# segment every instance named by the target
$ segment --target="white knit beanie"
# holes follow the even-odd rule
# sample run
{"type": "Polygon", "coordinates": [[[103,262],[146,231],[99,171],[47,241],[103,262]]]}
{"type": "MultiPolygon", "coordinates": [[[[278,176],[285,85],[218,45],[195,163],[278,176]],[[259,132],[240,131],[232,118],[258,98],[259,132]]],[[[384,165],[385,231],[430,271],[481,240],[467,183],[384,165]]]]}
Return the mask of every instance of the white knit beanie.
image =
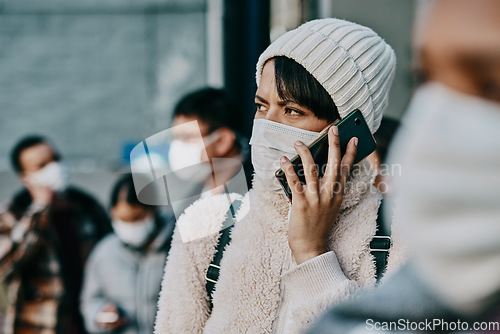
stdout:
{"type": "Polygon", "coordinates": [[[339,115],[343,118],[355,109],[360,109],[373,134],[378,128],[388,103],[388,97],[395,70],[396,60],[394,52],[390,46],[372,30],[366,27],[344,20],[329,18],[310,21],[293,30],[286,33],[273,42],[260,56],[257,64],[256,81],[259,86],[262,70],[267,60],[277,56],[283,56],[293,59],[311,73],[326,90],[330,95],[338,109],[339,115]]]}

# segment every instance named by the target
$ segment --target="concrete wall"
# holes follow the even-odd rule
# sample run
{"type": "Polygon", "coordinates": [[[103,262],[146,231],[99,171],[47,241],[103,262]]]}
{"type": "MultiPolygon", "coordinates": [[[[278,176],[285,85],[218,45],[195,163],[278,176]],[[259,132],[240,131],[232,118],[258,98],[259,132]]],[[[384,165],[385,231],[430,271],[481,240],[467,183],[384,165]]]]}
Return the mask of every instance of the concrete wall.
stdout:
{"type": "Polygon", "coordinates": [[[71,164],[76,179],[84,185],[90,182],[99,186],[92,191],[100,193],[107,191],[107,180],[97,176],[98,182],[92,178],[93,174],[108,174],[124,165],[123,155],[127,144],[133,144],[169,126],[172,107],[179,97],[191,90],[207,84],[207,43],[206,39],[207,9],[206,0],[150,0],[135,1],[127,0],[87,1],[65,0],[2,0],[0,6],[0,201],[4,202],[18,185],[9,169],[8,153],[17,140],[27,134],[36,133],[47,135],[71,164]]]}

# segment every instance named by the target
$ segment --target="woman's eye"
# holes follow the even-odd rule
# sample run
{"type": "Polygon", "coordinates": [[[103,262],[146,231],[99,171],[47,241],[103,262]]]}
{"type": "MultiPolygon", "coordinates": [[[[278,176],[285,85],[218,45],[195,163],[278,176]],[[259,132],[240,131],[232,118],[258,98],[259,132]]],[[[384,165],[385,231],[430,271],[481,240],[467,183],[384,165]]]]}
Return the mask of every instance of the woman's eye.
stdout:
{"type": "Polygon", "coordinates": [[[289,115],[290,116],[298,116],[303,115],[303,112],[300,111],[295,109],[286,108],[285,110],[285,114],[289,115]]]}
{"type": "Polygon", "coordinates": [[[266,110],[265,106],[264,106],[260,104],[257,103],[255,104],[257,112],[262,112],[266,111],[266,110]]]}

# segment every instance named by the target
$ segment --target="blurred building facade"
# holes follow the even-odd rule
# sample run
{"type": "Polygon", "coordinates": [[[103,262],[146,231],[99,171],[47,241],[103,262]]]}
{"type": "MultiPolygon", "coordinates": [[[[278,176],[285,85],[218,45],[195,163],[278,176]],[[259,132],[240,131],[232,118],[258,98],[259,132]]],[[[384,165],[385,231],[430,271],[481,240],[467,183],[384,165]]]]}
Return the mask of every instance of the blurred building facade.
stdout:
{"type": "Polygon", "coordinates": [[[20,185],[9,167],[8,153],[18,139],[30,133],[39,133],[50,138],[70,164],[76,184],[84,186],[105,202],[116,173],[127,166],[126,158],[129,147],[170,126],[172,108],[180,97],[191,90],[208,85],[227,88],[241,106],[241,111],[249,121],[244,133],[249,134],[253,112],[253,95],[255,91],[254,69],[258,57],[270,40],[310,19],[325,17],[345,18],[371,27],[392,45],[398,57],[398,67],[387,114],[398,119],[407,104],[412,88],[410,69],[410,37],[416,1],[372,0],[88,0],[0,0],[0,203],[4,203],[20,185]]]}
{"type": "Polygon", "coordinates": [[[413,24],[418,7],[420,1],[416,0],[395,1],[391,0],[273,0],[271,10],[271,24],[270,33],[273,40],[285,32],[294,28],[306,21],[317,18],[333,17],[352,21],[370,27],[392,46],[397,56],[397,69],[391,92],[389,104],[386,116],[399,119],[404,111],[414,87],[414,82],[412,74],[412,54],[411,38],[413,24]]]}
{"type": "MultiPolygon", "coordinates": [[[[133,1],[70,1],[66,0],[30,1],[5,0],[2,4],[0,26],[0,106],[2,121],[0,148],[1,156],[5,157],[13,142],[21,135],[32,132],[42,133],[50,136],[67,157],[73,159],[90,157],[104,163],[111,163],[118,157],[108,154],[114,152],[119,153],[124,137],[130,140],[139,139],[170,124],[167,111],[183,93],[208,83],[207,72],[207,4],[202,0],[162,1],[153,0],[133,1]]],[[[2,157],[1,166],[6,168],[6,161],[2,157]]]]}
{"type": "Polygon", "coordinates": [[[177,100],[188,91],[207,85],[222,85],[221,63],[216,61],[221,51],[221,31],[217,29],[217,1],[193,0],[153,0],[131,1],[127,0],[89,1],[52,0],[43,1],[26,0],[2,0],[0,4],[0,155],[0,201],[5,200],[17,183],[11,177],[8,155],[10,149],[19,138],[30,133],[46,134],[70,162],[77,175],[104,171],[115,170],[123,164],[128,142],[132,144],[169,126],[171,109],[177,100]]]}

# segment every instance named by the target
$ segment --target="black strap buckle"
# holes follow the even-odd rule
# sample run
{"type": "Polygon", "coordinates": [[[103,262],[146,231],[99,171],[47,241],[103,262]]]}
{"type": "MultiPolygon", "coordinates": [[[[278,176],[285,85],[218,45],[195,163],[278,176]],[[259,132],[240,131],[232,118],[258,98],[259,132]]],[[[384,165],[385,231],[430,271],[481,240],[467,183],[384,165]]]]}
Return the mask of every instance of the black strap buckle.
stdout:
{"type": "Polygon", "coordinates": [[[205,272],[205,277],[206,281],[216,284],[218,279],[219,275],[220,266],[219,266],[215,264],[211,263],[205,272]],[[209,278],[209,270],[212,277],[213,278],[209,278]],[[213,269],[211,271],[211,268],[215,268],[213,269]],[[215,271],[217,272],[214,272],[215,271]]]}
{"type": "Polygon", "coordinates": [[[389,252],[392,246],[392,241],[391,237],[387,236],[374,236],[371,242],[370,243],[370,251],[373,252],[389,252]]]}

